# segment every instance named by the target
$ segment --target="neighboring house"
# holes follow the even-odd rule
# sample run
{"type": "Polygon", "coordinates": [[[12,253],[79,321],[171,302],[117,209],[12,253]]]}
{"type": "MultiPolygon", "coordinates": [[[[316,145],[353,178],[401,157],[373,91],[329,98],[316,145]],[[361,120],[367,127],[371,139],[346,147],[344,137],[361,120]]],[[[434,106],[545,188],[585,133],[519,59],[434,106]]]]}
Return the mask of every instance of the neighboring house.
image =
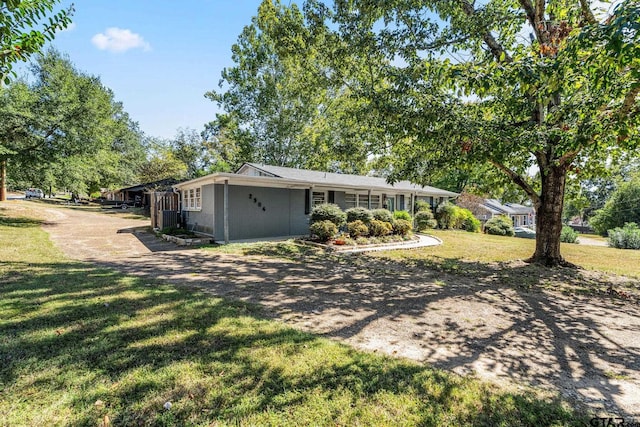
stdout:
{"type": "Polygon", "coordinates": [[[218,241],[223,241],[308,234],[308,222],[311,209],[316,205],[333,202],[344,209],[360,206],[371,209],[384,208],[391,210],[411,210],[417,199],[424,200],[434,206],[458,194],[433,187],[414,185],[407,181],[388,184],[384,178],[324,172],[246,163],[235,173],[216,173],[178,184],[173,187],[180,191],[183,222],[188,229],[211,235],[218,241]]]}
{"type": "Polygon", "coordinates": [[[494,216],[505,215],[511,218],[515,227],[521,226],[534,227],[536,218],[534,208],[514,203],[507,203],[503,204],[495,199],[485,199],[480,208],[485,210],[488,213],[477,216],[482,222],[484,222],[494,216]]]}
{"type": "Polygon", "coordinates": [[[138,184],[133,186],[123,188],[106,193],[103,194],[107,200],[113,201],[124,202],[128,204],[140,206],[150,206],[150,198],[149,193],[170,190],[178,181],[174,179],[165,179],[147,183],[138,184]]]}

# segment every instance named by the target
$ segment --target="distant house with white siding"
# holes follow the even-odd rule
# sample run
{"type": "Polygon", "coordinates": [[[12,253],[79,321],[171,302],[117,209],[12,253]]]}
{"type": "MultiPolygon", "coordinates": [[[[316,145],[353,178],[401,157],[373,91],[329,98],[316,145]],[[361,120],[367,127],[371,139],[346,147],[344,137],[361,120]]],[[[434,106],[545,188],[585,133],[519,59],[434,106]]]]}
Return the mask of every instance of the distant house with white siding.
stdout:
{"type": "Polygon", "coordinates": [[[495,199],[485,199],[483,203],[480,206],[486,213],[477,218],[484,222],[494,216],[505,215],[511,218],[515,227],[521,226],[530,227],[535,226],[536,221],[535,208],[514,203],[507,203],[503,204],[495,199]]]}

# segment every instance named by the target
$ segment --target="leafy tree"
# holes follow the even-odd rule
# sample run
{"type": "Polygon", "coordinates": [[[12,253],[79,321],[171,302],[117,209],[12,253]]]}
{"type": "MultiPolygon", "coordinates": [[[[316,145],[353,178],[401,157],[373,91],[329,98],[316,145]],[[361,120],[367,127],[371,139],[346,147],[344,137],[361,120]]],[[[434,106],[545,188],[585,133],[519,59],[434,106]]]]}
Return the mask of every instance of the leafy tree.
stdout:
{"type": "Polygon", "coordinates": [[[171,141],[146,136],[143,142],[147,156],[146,160],[139,167],[136,179],[137,183],[147,183],[167,179],[183,179],[187,178],[188,170],[188,165],[182,160],[176,157],[171,141]]]}
{"type": "Polygon", "coordinates": [[[78,71],[68,58],[51,49],[46,54],[39,56],[31,68],[34,82],[17,81],[0,91],[0,160],[5,168],[9,164],[8,178],[16,182],[38,183],[45,187],[62,187],[82,193],[90,192],[99,188],[121,183],[131,177],[136,166],[142,156],[137,126],[122,109],[122,105],[114,101],[112,92],[103,86],[98,78],[78,71]]]}
{"type": "Polygon", "coordinates": [[[640,174],[628,182],[621,184],[604,206],[591,218],[590,223],[596,232],[605,236],[608,230],[618,227],[622,227],[626,223],[631,222],[640,223],[640,174]]]}
{"type": "Polygon", "coordinates": [[[174,158],[186,164],[186,177],[191,179],[203,175],[207,172],[212,161],[212,145],[203,139],[199,133],[193,129],[188,129],[179,128],[175,137],[171,142],[171,150],[174,158]]]}
{"type": "Polygon", "coordinates": [[[288,7],[282,6],[279,1],[264,0],[251,24],[245,27],[232,49],[235,66],[224,69],[220,82],[221,92],[210,91],[205,95],[225,111],[208,125],[209,133],[219,137],[215,132],[223,129],[235,145],[235,150],[224,150],[233,153],[232,164],[234,168],[246,161],[251,161],[284,166],[357,173],[366,171],[367,152],[364,146],[370,129],[369,123],[359,121],[351,111],[355,106],[347,88],[334,88],[322,72],[326,66],[318,48],[325,42],[323,33],[310,31],[302,13],[295,4],[288,7]]]}
{"type": "Polygon", "coordinates": [[[565,264],[560,252],[560,237],[566,180],[569,173],[597,173],[605,168],[607,159],[638,147],[640,74],[640,3],[630,0],[620,2],[611,16],[599,21],[589,0],[560,1],[528,0],[511,1],[489,0],[485,2],[428,0],[422,1],[335,0],[333,12],[318,1],[311,2],[307,9],[319,21],[326,22],[322,31],[335,31],[342,43],[333,43],[326,55],[334,58],[333,73],[351,77],[360,75],[360,68],[351,69],[352,57],[365,58],[382,78],[345,80],[350,89],[369,100],[389,135],[376,150],[391,159],[390,178],[426,182],[432,171],[473,163],[487,163],[508,177],[528,195],[537,211],[536,249],[530,261],[548,265],[565,264]],[[538,172],[534,182],[527,174],[534,165],[538,172]]]}
{"type": "Polygon", "coordinates": [[[73,12],[73,4],[67,9],[55,13],[47,19],[47,15],[52,13],[59,0],[41,0],[35,1],[13,0],[1,0],[0,5],[0,82],[10,84],[10,75],[16,75],[12,69],[15,62],[26,61],[35,53],[40,52],[46,41],[52,41],[57,31],[67,27],[71,21],[71,16],[73,12]]]}
{"type": "Polygon", "coordinates": [[[563,217],[567,221],[579,215],[587,223],[597,210],[602,209],[618,187],[625,182],[627,182],[633,178],[635,172],[640,169],[640,159],[636,157],[622,157],[612,164],[608,166],[604,172],[600,176],[582,177],[571,174],[568,182],[563,217]]]}

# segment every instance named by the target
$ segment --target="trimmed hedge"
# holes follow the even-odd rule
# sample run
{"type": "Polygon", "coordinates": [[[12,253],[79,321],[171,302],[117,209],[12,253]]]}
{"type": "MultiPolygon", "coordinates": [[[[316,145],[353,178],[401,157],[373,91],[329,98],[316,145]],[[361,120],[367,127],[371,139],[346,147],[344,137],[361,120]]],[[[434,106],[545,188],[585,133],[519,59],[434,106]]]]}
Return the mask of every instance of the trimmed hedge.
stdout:
{"type": "Polygon", "coordinates": [[[325,221],[329,221],[338,227],[340,227],[346,223],[346,214],[342,211],[340,207],[334,204],[322,204],[314,207],[312,211],[310,220],[311,224],[318,222],[325,221]]]}
{"type": "Polygon", "coordinates": [[[578,243],[578,239],[579,233],[574,230],[571,227],[567,226],[563,226],[561,232],[560,237],[560,241],[566,243],[578,243]]]}
{"type": "Polygon", "coordinates": [[[310,227],[310,233],[316,236],[321,241],[325,242],[331,239],[337,234],[338,230],[337,226],[333,222],[329,220],[323,220],[312,223],[310,227]]]}
{"type": "Polygon", "coordinates": [[[356,220],[347,223],[347,229],[349,234],[352,238],[356,238],[366,236],[369,234],[369,229],[367,225],[361,220],[356,220]]]}
{"type": "Polygon", "coordinates": [[[373,218],[371,211],[365,208],[361,207],[356,207],[354,208],[350,208],[345,211],[346,215],[346,221],[349,223],[359,220],[366,224],[368,224],[373,218]]]}
{"type": "Polygon", "coordinates": [[[402,210],[396,210],[398,211],[394,211],[393,214],[394,219],[400,219],[408,221],[410,221],[412,220],[411,216],[408,211],[402,210]]]}
{"type": "Polygon", "coordinates": [[[378,237],[387,235],[392,233],[393,227],[391,223],[374,219],[369,223],[369,232],[371,236],[378,237]]]}
{"type": "Polygon", "coordinates": [[[640,249],[640,229],[637,224],[632,222],[633,223],[625,223],[624,227],[619,227],[609,230],[608,229],[609,243],[611,247],[622,249],[640,249]]]}
{"type": "Polygon", "coordinates": [[[515,234],[512,221],[509,217],[502,215],[491,218],[485,224],[485,233],[493,235],[514,236],[515,234]]]}
{"type": "Polygon", "coordinates": [[[385,222],[392,224],[394,219],[393,215],[389,210],[385,209],[376,209],[371,211],[371,212],[373,219],[380,221],[385,222]]]}
{"type": "Polygon", "coordinates": [[[393,224],[393,233],[401,236],[405,236],[409,234],[413,228],[411,222],[407,220],[403,219],[397,219],[393,224]]]}
{"type": "Polygon", "coordinates": [[[436,228],[438,222],[434,218],[432,213],[430,209],[428,210],[419,211],[415,214],[414,221],[415,219],[416,229],[419,231],[436,228]]]}

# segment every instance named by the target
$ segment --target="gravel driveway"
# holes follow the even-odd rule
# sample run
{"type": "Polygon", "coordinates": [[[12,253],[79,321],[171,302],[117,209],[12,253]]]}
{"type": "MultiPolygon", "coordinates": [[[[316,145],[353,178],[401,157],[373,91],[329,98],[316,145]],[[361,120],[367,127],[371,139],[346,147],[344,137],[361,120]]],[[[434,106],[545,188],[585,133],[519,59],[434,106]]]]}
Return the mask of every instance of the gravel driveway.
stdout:
{"type": "Polygon", "coordinates": [[[47,208],[48,223],[45,227],[52,239],[69,257],[92,262],[127,273],[205,289],[214,294],[261,304],[269,315],[293,326],[341,340],[358,348],[410,358],[463,374],[470,373],[508,385],[529,384],[540,386],[613,416],[640,417],[640,306],[637,298],[615,298],[605,292],[609,284],[632,287],[631,292],[638,291],[638,281],[575,270],[546,270],[516,261],[507,267],[465,262],[454,270],[375,259],[362,255],[310,255],[300,259],[289,260],[261,255],[236,256],[195,249],[180,249],[140,230],[149,222],[117,214],[108,214],[61,208],[47,208]],[[585,293],[566,287],[567,283],[588,283],[585,293]]]}

